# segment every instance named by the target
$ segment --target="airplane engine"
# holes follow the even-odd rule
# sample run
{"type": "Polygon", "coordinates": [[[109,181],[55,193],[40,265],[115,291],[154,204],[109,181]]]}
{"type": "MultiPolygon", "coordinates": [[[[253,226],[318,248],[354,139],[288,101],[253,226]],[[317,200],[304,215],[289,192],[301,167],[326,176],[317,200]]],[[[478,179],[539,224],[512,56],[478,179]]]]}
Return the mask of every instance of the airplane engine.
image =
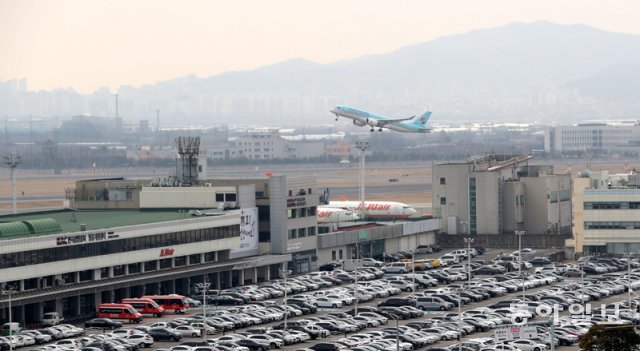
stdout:
{"type": "Polygon", "coordinates": [[[378,123],[378,120],[374,119],[371,119],[367,118],[366,123],[372,127],[381,127],[383,126],[378,123]]]}
{"type": "Polygon", "coordinates": [[[363,122],[358,120],[353,120],[353,124],[359,127],[362,127],[366,125],[367,124],[363,122]]]}

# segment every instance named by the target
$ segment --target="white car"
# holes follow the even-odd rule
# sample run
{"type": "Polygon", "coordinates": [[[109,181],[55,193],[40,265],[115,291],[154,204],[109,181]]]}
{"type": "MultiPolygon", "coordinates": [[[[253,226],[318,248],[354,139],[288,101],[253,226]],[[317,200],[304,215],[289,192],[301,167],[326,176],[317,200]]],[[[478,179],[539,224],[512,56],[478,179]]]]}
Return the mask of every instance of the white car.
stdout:
{"type": "Polygon", "coordinates": [[[177,327],[173,329],[173,331],[183,336],[184,337],[200,337],[202,332],[198,329],[196,329],[191,326],[181,325],[183,326],[177,326],[177,327]]]}
{"type": "Polygon", "coordinates": [[[271,347],[273,349],[282,347],[284,345],[284,341],[283,340],[279,338],[275,338],[269,335],[265,334],[252,334],[247,337],[248,339],[259,340],[268,343],[271,347]]]}
{"type": "Polygon", "coordinates": [[[380,261],[376,260],[372,258],[364,258],[360,260],[360,264],[365,267],[380,267],[384,265],[384,263],[380,261]]]}
{"type": "Polygon", "coordinates": [[[508,343],[523,351],[543,351],[547,349],[546,345],[530,340],[525,339],[522,339],[518,340],[514,340],[508,343]]]}
{"type": "Polygon", "coordinates": [[[142,347],[150,347],[154,344],[154,340],[150,335],[146,334],[134,334],[126,336],[123,338],[129,341],[128,342],[139,345],[142,347]]]}
{"type": "Polygon", "coordinates": [[[315,302],[314,304],[316,307],[335,308],[340,308],[344,305],[343,304],[341,300],[326,298],[328,297],[318,297],[315,302]]]}

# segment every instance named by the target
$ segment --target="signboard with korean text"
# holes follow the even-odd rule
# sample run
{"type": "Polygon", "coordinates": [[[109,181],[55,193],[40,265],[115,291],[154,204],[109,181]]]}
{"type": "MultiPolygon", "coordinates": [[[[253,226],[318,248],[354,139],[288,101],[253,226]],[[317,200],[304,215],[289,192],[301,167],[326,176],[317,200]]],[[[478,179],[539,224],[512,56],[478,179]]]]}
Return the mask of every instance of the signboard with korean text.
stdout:
{"type": "Polygon", "coordinates": [[[230,250],[231,258],[240,257],[254,254],[258,251],[259,245],[258,218],[258,208],[246,208],[241,210],[240,229],[239,227],[240,235],[240,246],[230,250]]]}

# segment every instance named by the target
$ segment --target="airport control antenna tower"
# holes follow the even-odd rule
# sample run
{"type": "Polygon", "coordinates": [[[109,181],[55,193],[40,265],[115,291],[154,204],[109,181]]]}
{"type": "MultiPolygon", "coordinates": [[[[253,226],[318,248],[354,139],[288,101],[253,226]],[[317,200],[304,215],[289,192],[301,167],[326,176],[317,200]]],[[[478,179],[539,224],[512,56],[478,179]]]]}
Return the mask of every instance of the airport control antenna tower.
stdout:
{"type": "Polygon", "coordinates": [[[200,141],[200,137],[181,136],[176,138],[176,142],[178,150],[178,158],[176,164],[176,176],[179,182],[183,185],[192,185],[198,180],[198,162],[200,141]]]}

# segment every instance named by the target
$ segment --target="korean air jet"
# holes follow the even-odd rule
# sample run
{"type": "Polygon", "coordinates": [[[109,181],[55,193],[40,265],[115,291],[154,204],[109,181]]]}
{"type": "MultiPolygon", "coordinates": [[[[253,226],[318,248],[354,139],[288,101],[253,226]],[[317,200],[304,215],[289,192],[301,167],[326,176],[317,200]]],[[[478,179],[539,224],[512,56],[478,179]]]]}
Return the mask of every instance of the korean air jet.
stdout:
{"type": "Polygon", "coordinates": [[[380,133],[385,128],[396,131],[414,133],[429,133],[431,129],[425,127],[432,112],[425,112],[424,114],[417,118],[413,116],[405,118],[391,118],[371,113],[348,106],[337,106],[330,110],[330,112],[336,115],[336,122],[340,116],[352,119],[354,125],[362,127],[367,125],[371,127],[371,132],[374,132],[376,127],[380,133]]]}

